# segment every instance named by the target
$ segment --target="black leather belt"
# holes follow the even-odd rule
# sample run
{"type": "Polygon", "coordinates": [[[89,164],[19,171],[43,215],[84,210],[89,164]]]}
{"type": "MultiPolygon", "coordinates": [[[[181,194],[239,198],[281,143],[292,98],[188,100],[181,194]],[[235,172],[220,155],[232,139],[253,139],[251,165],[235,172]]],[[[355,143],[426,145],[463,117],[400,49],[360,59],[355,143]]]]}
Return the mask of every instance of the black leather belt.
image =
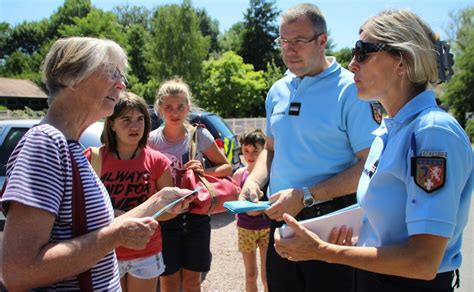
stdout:
{"type": "MultiPolygon", "coordinates": [[[[363,283],[367,283],[372,286],[375,282],[383,288],[393,291],[435,291],[439,290],[444,291],[449,290],[452,288],[459,287],[459,272],[458,270],[440,273],[432,280],[423,280],[407,278],[370,272],[359,270],[357,270],[357,277],[365,280],[369,279],[369,281],[363,281],[363,283]]],[[[363,291],[365,287],[359,287],[363,291]]],[[[358,286],[365,286],[362,284],[358,286]]]]}
{"type": "Polygon", "coordinates": [[[353,193],[330,200],[319,203],[307,208],[304,208],[296,217],[297,221],[301,220],[318,217],[327,214],[341,209],[354,204],[357,203],[356,195],[357,194],[353,193]]]}

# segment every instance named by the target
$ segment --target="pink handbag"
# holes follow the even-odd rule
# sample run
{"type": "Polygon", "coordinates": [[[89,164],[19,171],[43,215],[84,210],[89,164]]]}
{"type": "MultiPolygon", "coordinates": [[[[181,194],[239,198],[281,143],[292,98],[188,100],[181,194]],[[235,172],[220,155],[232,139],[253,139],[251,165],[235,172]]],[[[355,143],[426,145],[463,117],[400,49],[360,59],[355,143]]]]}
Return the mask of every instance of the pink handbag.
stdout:
{"type": "MultiPolygon", "coordinates": [[[[192,190],[200,186],[201,187],[196,198],[191,203],[189,207],[189,211],[194,214],[214,214],[228,211],[223,206],[223,202],[236,200],[240,192],[240,188],[235,183],[231,177],[218,178],[208,175],[201,175],[191,170],[187,170],[180,176],[180,188],[184,188],[192,190]]],[[[197,139],[197,127],[195,126],[190,130],[191,138],[189,154],[189,159],[192,160],[196,157],[197,139]]]]}
{"type": "Polygon", "coordinates": [[[200,186],[201,187],[196,198],[191,203],[189,207],[189,211],[194,214],[214,214],[228,211],[223,206],[224,202],[237,200],[240,190],[230,177],[218,178],[212,176],[206,175],[203,176],[196,173],[191,170],[187,170],[181,177],[181,188],[194,189],[200,186]]]}

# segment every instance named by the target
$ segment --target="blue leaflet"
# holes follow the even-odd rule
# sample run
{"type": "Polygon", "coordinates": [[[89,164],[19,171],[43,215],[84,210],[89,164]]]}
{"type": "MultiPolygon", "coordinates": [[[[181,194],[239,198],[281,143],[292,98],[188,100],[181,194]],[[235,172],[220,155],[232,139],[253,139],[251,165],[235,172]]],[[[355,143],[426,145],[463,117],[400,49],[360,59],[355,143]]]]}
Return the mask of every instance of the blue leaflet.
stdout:
{"type": "Polygon", "coordinates": [[[266,210],[270,205],[268,201],[261,201],[256,203],[249,201],[241,201],[237,200],[239,201],[231,201],[225,202],[223,206],[231,213],[234,214],[244,213],[252,211],[257,211],[266,210]]]}
{"type": "Polygon", "coordinates": [[[198,187],[188,194],[184,196],[179,198],[172,202],[162,208],[151,217],[155,217],[154,218],[158,217],[178,203],[182,201],[186,198],[197,193],[201,188],[202,187],[198,187]]]}

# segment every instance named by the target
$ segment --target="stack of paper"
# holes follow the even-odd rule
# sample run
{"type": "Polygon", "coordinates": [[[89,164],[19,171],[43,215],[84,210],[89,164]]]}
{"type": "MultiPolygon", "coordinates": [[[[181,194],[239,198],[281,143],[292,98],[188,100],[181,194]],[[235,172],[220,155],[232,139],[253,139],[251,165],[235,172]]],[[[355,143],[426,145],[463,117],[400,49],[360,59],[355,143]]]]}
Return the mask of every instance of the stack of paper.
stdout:
{"type": "MultiPolygon", "coordinates": [[[[343,225],[347,228],[352,228],[354,237],[358,236],[360,228],[362,224],[363,216],[363,211],[357,203],[343,209],[330,213],[323,216],[300,221],[298,222],[319,236],[323,240],[327,241],[331,231],[334,227],[339,227],[343,225]]],[[[293,229],[285,224],[279,228],[280,237],[285,238],[292,237],[295,233],[293,229]]]]}

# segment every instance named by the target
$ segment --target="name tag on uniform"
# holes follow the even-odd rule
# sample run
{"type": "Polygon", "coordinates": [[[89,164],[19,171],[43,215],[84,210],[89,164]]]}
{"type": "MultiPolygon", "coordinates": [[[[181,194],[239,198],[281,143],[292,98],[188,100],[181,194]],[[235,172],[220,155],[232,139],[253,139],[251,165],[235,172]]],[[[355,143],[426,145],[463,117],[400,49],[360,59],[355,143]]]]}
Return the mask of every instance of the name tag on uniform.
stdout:
{"type": "Polygon", "coordinates": [[[298,116],[299,116],[300,111],[301,107],[301,103],[299,102],[294,102],[290,103],[289,111],[289,115],[298,116]]]}

